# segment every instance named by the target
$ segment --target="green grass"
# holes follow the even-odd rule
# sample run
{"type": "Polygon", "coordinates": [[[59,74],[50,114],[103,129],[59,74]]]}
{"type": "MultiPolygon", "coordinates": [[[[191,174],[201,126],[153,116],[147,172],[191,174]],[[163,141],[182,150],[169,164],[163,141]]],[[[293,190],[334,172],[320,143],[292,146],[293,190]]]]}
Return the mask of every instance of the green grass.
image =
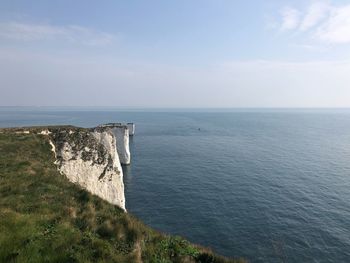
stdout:
{"type": "Polygon", "coordinates": [[[58,172],[54,164],[54,157],[46,137],[41,135],[27,134],[17,134],[7,131],[0,134],[0,262],[149,262],[243,262],[243,260],[229,260],[215,255],[209,250],[192,244],[180,237],[169,236],[158,232],[146,226],[131,215],[74,185],[58,172]]]}

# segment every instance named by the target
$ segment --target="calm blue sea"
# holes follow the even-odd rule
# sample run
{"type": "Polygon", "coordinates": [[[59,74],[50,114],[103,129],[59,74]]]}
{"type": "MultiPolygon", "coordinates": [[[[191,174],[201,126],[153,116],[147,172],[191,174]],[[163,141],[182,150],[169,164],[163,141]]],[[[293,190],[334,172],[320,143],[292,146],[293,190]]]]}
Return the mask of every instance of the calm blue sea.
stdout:
{"type": "Polygon", "coordinates": [[[132,165],[125,169],[125,178],[127,209],[147,224],[162,231],[183,236],[193,242],[207,246],[224,255],[244,257],[254,262],[350,262],[350,110],[262,110],[256,109],[242,110],[138,110],[59,108],[0,108],[0,127],[14,126],[57,124],[71,124],[86,127],[108,122],[136,122],[136,135],[131,139],[132,165]]]}

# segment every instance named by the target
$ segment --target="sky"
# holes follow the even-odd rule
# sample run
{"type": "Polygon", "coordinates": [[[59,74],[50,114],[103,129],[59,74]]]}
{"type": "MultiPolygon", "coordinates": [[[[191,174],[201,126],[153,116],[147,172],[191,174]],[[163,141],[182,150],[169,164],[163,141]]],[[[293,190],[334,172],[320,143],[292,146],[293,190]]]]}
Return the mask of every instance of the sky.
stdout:
{"type": "Polygon", "coordinates": [[[63,0],[58,1],[38,0],[34,1],[2,0],[0,4],[0,106],[96,106],[162,108],[176,108],[295,107],[350,107],[350,2],[346,0],[204,0],[157,0],[139,1],[133,0],[77,1],[63,0]]]}

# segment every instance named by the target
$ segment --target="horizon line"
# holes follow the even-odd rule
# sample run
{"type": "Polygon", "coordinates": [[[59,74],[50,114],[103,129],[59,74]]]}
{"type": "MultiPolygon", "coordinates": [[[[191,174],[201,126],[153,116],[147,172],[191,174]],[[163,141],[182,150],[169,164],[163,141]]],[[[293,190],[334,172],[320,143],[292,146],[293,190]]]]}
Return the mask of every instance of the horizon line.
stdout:
{"type": "Polygon", "coordinates": [[[163,107],[157,106],[153,107],[145,106],[100,106],[102,105],[94,106],[76,106],[78,105],[70,106],[54,106],[50,105],[50,106],[46,105],[42,106],[34,105],[0,105],[0,108],[99,108],[128,109],[350,109],[350,106],[294,106],[290,107],[276,106],[269,107],[263,106],[253,106],[239,107],[241,106],[235,107],[210,107],[212,106],[204,107],[167,107],[161,106],[163,107]]]}

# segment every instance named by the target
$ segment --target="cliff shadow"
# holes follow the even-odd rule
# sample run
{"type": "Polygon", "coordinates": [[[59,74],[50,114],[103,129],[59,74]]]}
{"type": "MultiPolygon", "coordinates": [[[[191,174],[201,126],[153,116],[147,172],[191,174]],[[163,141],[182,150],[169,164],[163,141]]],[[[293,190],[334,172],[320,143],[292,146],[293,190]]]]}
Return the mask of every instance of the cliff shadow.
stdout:
{"type": "Polygon", "coordinates": [[[128,184],[129,184],[132,179],[132,169],[131,165],[121,165],[123,173],[123,181],[126,188],[128,184]]]}

